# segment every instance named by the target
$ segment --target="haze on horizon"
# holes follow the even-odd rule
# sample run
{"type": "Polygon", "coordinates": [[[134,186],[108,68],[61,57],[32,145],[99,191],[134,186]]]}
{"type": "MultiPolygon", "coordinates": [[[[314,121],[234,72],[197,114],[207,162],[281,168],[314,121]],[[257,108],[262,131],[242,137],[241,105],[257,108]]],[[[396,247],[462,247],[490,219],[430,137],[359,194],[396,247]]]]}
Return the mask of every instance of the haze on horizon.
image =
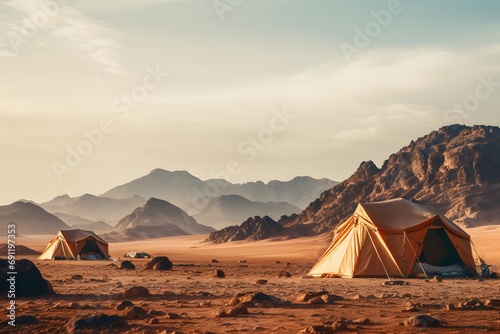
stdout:
{"type": "Polygon", "coordinates": [[[341,181],[353,173],[363,160],[372,160],[380,166],[388,156],[413,140],[443,126],[455,123],[500,125],[500,22],[498,18],[500,3],[492,0],[476,3],[469,1],[359,1],[355,2],[290,0],[214,1],[194,0],[94,1],[61,1],[9,0],[0,3],[0,129],[2,160],[0,167],[0,204],[7,204],[22,198],[44,201],[64,193],[76,196],[86,193],[97,194],[146,174],[153,169],[185,170],[202,179],[208,179],[232,168],[231,182],[286,180],[302,175],[341,181]]]}

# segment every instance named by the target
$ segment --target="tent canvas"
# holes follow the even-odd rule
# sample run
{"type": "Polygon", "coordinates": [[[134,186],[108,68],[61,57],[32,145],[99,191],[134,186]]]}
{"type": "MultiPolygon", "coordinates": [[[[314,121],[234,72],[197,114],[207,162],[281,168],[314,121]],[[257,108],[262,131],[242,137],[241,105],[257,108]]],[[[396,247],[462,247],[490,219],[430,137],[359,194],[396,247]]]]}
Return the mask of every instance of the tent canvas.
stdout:
{"type": "Polygon", "coordinates": [[[53,260],[57,258],[72,259],[83,258],[88,254],[98,258],[109,259],[108,244],[107,242],[93,232],[79,229],[75,229],[71,230],[61,230],[50,242],[38,259],[45,260],[53,260]]]}
{"type": "Polygon", "coordinates": [[[456,225],[431,207],[417,204],[404,199],[399,198],[380,202],[364,203],[359,203],[353,215],[335,229],[335,235],[331,244],[310,271],[308,275],[317,276],[328,275],[342,277],[382,276],[395,277],[407,277],[416,274],[415,266],[418,261],[434,266],[442,267],[458,264],[465,268],[471,274],[476,274],[476,267],[473,255],[470,236],[456,225]]]}

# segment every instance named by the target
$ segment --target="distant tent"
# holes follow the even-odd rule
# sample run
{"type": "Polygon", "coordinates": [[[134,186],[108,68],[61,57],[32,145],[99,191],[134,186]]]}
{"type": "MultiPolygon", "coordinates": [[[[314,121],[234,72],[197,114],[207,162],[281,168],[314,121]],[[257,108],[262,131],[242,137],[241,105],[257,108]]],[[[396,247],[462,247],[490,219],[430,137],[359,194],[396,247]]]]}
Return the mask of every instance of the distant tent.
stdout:
{"type": "Polygon", "coordinates": [[[463,268],[462,274],[476,274],[476,267],[473,255],[470,236],[460,228],[431,207],[416,204],[404,199],[400,198],[386,201],[359,204],[353,215],[335,229],[335,236],[330,246],[308,273],[313,276],[321,276],[325,274],[330,276],[347,277],[377,276],[404,277],[415,275],[420,268],[425,274],[425,266],[434,269],[451,267],[456,275],[457,266],[463,268]]]}
{"type": "Polygon", "coordinates": [[[87,259],[109,259],[108,244],[107,242],[93,232],[79,229],[74,229],[72,230],[61,230],[49,243],[45,250],[38,259],[44,260],[65,259],[87,259]]]}

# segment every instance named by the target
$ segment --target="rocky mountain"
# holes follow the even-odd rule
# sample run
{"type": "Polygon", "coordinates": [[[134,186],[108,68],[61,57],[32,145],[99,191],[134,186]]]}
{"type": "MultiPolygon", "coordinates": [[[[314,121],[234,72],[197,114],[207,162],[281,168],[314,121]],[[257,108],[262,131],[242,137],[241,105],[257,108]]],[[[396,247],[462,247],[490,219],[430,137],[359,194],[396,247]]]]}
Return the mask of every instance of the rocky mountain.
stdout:
{"type": "Polygon", "coordinates": [[[500,223],[500,144],[500,128],[493,126],[473,126],[453,125],[444,127],[412,142],[398,152],[390,156],[380,169],[371,161],[361,163],[357,171],[348,179],[330,190],[325,192],[295,219],[286,225],[314,224],[317,233],[330,231],[332,227],[348,218],[359,202],[377,201],[400,197],[435,207],[452,220],[467,227],[500,223]]]}
{"type": "Polygon", "coordinates": [[[275,235],[283,231],[283,226],[279,224],[271,218],[267,216],[263,217],[263,218],[257,216],[253,218],[250,218],[241,225],[239,226],[230,226],[219,231],[214,232],[210,234],[207,240],[216,243],[223,243],[233,241],[249,240],[248,241],[265,239],[275,235]]]}
{"type": "Polygon", "coordinates": [[[136,208],[133,212],[120,220],[106,236],[108,238],[116,239],[120,240],[120,234],[127,240],[136,236],[140,239],[143,239],[145,235],[156,238],[161,237],[191,234],[205,234],[213,232],[213,228],[199,224],[194,218],[190,216],[183,210],[166,201],[154,198],[150,198],[144,206],[136,208]]]}
{"type": "Polygon", "coordinates": [[[161,169],[155,169],[147,175],[120,186],[113,188],[100,196],[121,199],[137,195],[146,198],[160,198],[188,210],[205,208],[210,198],[225,195],[239,195],[252,201],[273,202],[287,202],[302,209],[315,199],[324,191],[332,187],[337,183],[328,179],[314,179],[310,177],[298,177],[288,182],[272,181],[266,184],[260,181],[241,184],[234,184],[222,179],[214,179],[203,181],[185,171],[178,171],[172,172],[161,169]]]}
{"type": "Polygon", "coordinates": [[[104,222],[100,221],[96,222],[76,216],[60,213],[55,213],[53,214],[62,220],[73,229],[89,230],[99,234],[107,232],[112,229],[112,226],[104,222]]]}
{"type": "MultiPolygon", "coordinates": [[[[288,233],[297,235],[300,230],[303,236],[331,232],[334,226],[348,218],[354,211],[359,202],[380,201],[400,197],[435,207],[456,223],[468,227],[500,223],[500,147],[500,128],[493,126],[474,126],[452,125],[442,128],[416,140],[389,157],[379,169],[372,161],[362,162],[354,174],[346,180],[324,193],[297,216],[281,218],[278,222],[288,233]]],[[[250,236],[256,231],[246,231],[250,236]]]]}
{"type": "Polygon", "coordinates": [[[260,215],[266,215],[276,220],[285,215],[290,215],[294,213],[300,213],[302,210],[297,207],[285,202],[263,202],[251,201],[241,196],[235,195],[224,195],[214,198],[210,198],[206,206],[202,209],[194,209],[188,212],[193,217],[201,224],[213,227],[219,229],[226,227],[245,220],[249,217],[260,215]]]}
{"type": "Polygon", "coordinates": [[[60,219],[46,211],[42,208],[32,203],[19,201],[11,204],[10,205],[0,206],[0,235],[5,236],[7,233],[7,226],[14,223],[16,227],[15,231],[17,236],[24,235],[38,235],[57,234],[58,231],[62,229],[69,229],[69,226],[60,219]]]}
{"type": "MultiPolygon", "coordinates": [[[[94,222],[102,221],[110,225],[114,225],[122,218],[136,208],[146,204],[146,199],[136,195],[129,198],[116,199],[96,196],[88,194],[78,197],[71,197],[67,195],[59,196],[48,202],[39,205],[47,211],[58,215],[62,214],[74,221],[77,217],[94,222]]],[[[77,223],[80,225],[85,223],[77,223]]]]}

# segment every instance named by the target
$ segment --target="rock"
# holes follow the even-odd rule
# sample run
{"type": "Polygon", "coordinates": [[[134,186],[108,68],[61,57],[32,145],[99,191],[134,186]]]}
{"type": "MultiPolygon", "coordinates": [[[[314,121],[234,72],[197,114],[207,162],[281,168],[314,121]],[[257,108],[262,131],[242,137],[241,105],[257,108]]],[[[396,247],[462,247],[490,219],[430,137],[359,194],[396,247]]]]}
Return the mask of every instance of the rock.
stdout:
{"type": "Polygon", "coordinates": [[[258,281],[257,279],[256,284],[261,285],[266,285],[268,282],[268,280],[262,279],[259,280],[258,281]]]}
{"type": "Polygon", "coordinates": [[[150,262],[148,262],[145,269],[147,270],[164,270],[167,271],[172,269],[173,265],[169,258],[165,256],[154,257],[150,262]],[[156,267],[156,269],[155,269],[155,265],[156,267]]]}
{"type": "Polygon", "coordinates": [[[212,305],[211,301],[204,301],[200,303],[199,306],[200,307],[205,308],[212,307],[212,305]]]}
{"type": "Polygon", "coordinates": [[[446,307],[447,310],[450,311],[456,310],[456,308],[454,304],[447,304],[446,307]]]}
{"type": "Polygon", "coordinates": [[[163,261],[158,262],[154,265],[153,270],[156,271],[168,271],[172,269],[173,265],[170,261],[163,260],[163,261]]]}
{"type": "Polygon", "coordinates": [[[383,285],[408,285],[410,284],[406,281],[396,280],[388,280],[383,283],[383,285]]]}
{"type": "Polygon", "coordinates": [[[493,272],[490,274],[490,278],[498,278],[498,274],[495,272],[493,272]]]}
{"type": "Polygon", "coordinates": [[[136,268],[134,264],[130,261],[126,260],[127,261],[122,261],[120,264],[119,269],[135,270],[136,268]]]}
{"type": "Polygon", "coordinates": [[[228,316],[225,310],[220,310],[215,312],[211,315],[216,318],[221,318],[226,317],[228,316]]]}
{"type": "Polygon", "coordinates": [[[89,315],[80,315],[75,317],[68,322],[66,326],[67,332],[71,334],[76,334],[83,330],[93,329],[98,330],[122,326],[126,324],[126,320],[122,317],[117,315],[95,314],[89,315]]]}
{"type": "Polygon", "coordinates": [[[156,317],[159,316],[166,316],[166,312],[153,310],[151,310],[147,312],[147,315],[156,317]]]}
{"type": "Polygon", "coordinates": [[[154,324],[152,325],[156,324],[159,324],[159,320],[157,318],[153,318],[148,321],[149,324],[154,324]]]}
{"type": "Polygon", "coordinates": [[[128,320],[132,320],[136,319],[145,318],[144,316],[148,314],[147,313],[143,308],[137,306],[133,306],[128,308],[123,312],[123,317],[128,320]]]}
{"type": "Polygon", "coordinates": [[[78,275],[74,275],[70,278],[73,280],[83,280],[83,276],[81,275],[80,275],[76,274],[78,275]]]}
{"type": "Polygon", "coordinates": [[[372,322],[368,319],[366,318],[359,318],[357,319],[352,321],[352,323],[362,325],[368,325],[372,322]]]}
{"type": "Polygon", "coordinates": [[[229,311],[228,316],[233,317],[237,316],[238,315],[247,315],[249,314],[248,309],[249,303],[243,303],[233,308],[229,311]]]}
{"type": "MultiPolygon", "coordinates": [[[[15,276],[15,283],[16,297],[31,297],[55,294],[49,281],[45,280],[39,270],[33,262],[25,259],[16,260],[14,271],[18,273],[15,276]]],[[[0,293],[6,296],[10,288],[10,282],[7,280],[11,278],[7,273],[12,271],[9,267],[9,262],[5,259],[0,259],[0,293]]]]}
{"type": "Polygon", "coordinates": [[[473,299],[460,303],[459,304],[457,308],[460,309],[480,309],[484,308],[484,303],[481,301],[477,299],[473,299]]]}
{"type": "Polygon", "coordinates": [[[136,286],[126,290],[123,294],[123,297],[126,298],[138,298],[149,297],[150,295],[150,293],[148,289],[144,287],[140,286],[136,286]]]}
{"type": "Polygon", "coordinates": [[[175,313],[167,313],[166,318],[172,320],[177,320],[182,319],[182,316],[179,315],[175,313]]]}
{"type": "Polygon", "coordinates": [[[420,310],[420,308],[418,304],[413,304],[415,303],[408,302],[407,304],[406,302],[405,310],[404,308],[403,312],[419,312],[420,310]]]}
{"type": "Polygon", "coordinates": [[[115,307],[115,310],[119,311],[123,311],[129,307],[131,307],[135,305],[130,301],[123,301],[115,307]]]}
{"type": "Polygon", "coordinates": [[[328,295],[328,292],[323,290],[324,291],[314,292],[310,292],[299,295],[299,296],[297,299],[298,302],[307,302],[312,299],[318,297],[320,297],[324,295],[328,295]]]}
{"type": "Polygon", "coordinates": [[[322,334],[327,334],[334,333],[338,330],[334,329],[333,325],[331,326],[321,325],[317,325],[319,326],[311,326],[306,328],[299,332],[299,333],[322,334]]]}
{"type": "Polygon", "coordinates": [[[485,307],[486,306],[491,307],[500,307],[500,300],[498,299],[489,299],[484,302],[485,307]]]}
{"type": "Polygon", "coordinates": [[[219,263],[219,261],[215,259],[214,259],[210,262],[215,263],[219,263]]]}
{"type": "Polygon", "coordinates": [[[217,278],[225,278],[225,274],[224,271],[220,270],[222,269],[217,269],[214,274],[213,276],[217,278]]]}
{"type": "MultiPolygon", "coordinates": [[[[319,297],[315,297],[309,300],[308,299],[308,304],[312,304],[316,305],[325,304],[325,300],[321,297],[323,296],[317,296],[319,297]]],[[[325,296],[327,296],[326,294],[325,296]]]]}
{"type": "Polygon", "coordinates": [[[442,277],[438,276],[435,276],[433,279],[434,282],[438,282],[438,283],[442,282],[442,277]]]}
{"type": "MultiPolygon", "coordinates": [[[[16,326],[20,326],[37,324],[40,322],[36,317],[28,315],[23,315],[21,316],[16,316],[15,321],[16,326]]],[[[10,319],[0,322],[0,327],[8,328],[9,326],[10,319]]]]}
{"type": "Polygon", "coordinates": [[[291,273],[290,273],[286,271],[280,271],[277,276],[277,277],[284,278],[290,278],[292,277],[291,273]]]}
{"type": "Polygon", "coordinates": [[[230,301],[229,305],[236,306],[243,303],[247,303],[247,307],[255,307],[272,308],[278,306],[290,305],[291,303],[283,300],[279,298],[259,292],[255,293],[256,292],[248,292],[244,293],[239,293],[230,301]]]}
{"type": "Polygon", "coordinates": [[[426,315],[419,315],[406,319],[403,324],[407,327],[421,327],[425,328],[430,327],[441,327],[441,325],[440,321],[430,316],[426,315]]]}

